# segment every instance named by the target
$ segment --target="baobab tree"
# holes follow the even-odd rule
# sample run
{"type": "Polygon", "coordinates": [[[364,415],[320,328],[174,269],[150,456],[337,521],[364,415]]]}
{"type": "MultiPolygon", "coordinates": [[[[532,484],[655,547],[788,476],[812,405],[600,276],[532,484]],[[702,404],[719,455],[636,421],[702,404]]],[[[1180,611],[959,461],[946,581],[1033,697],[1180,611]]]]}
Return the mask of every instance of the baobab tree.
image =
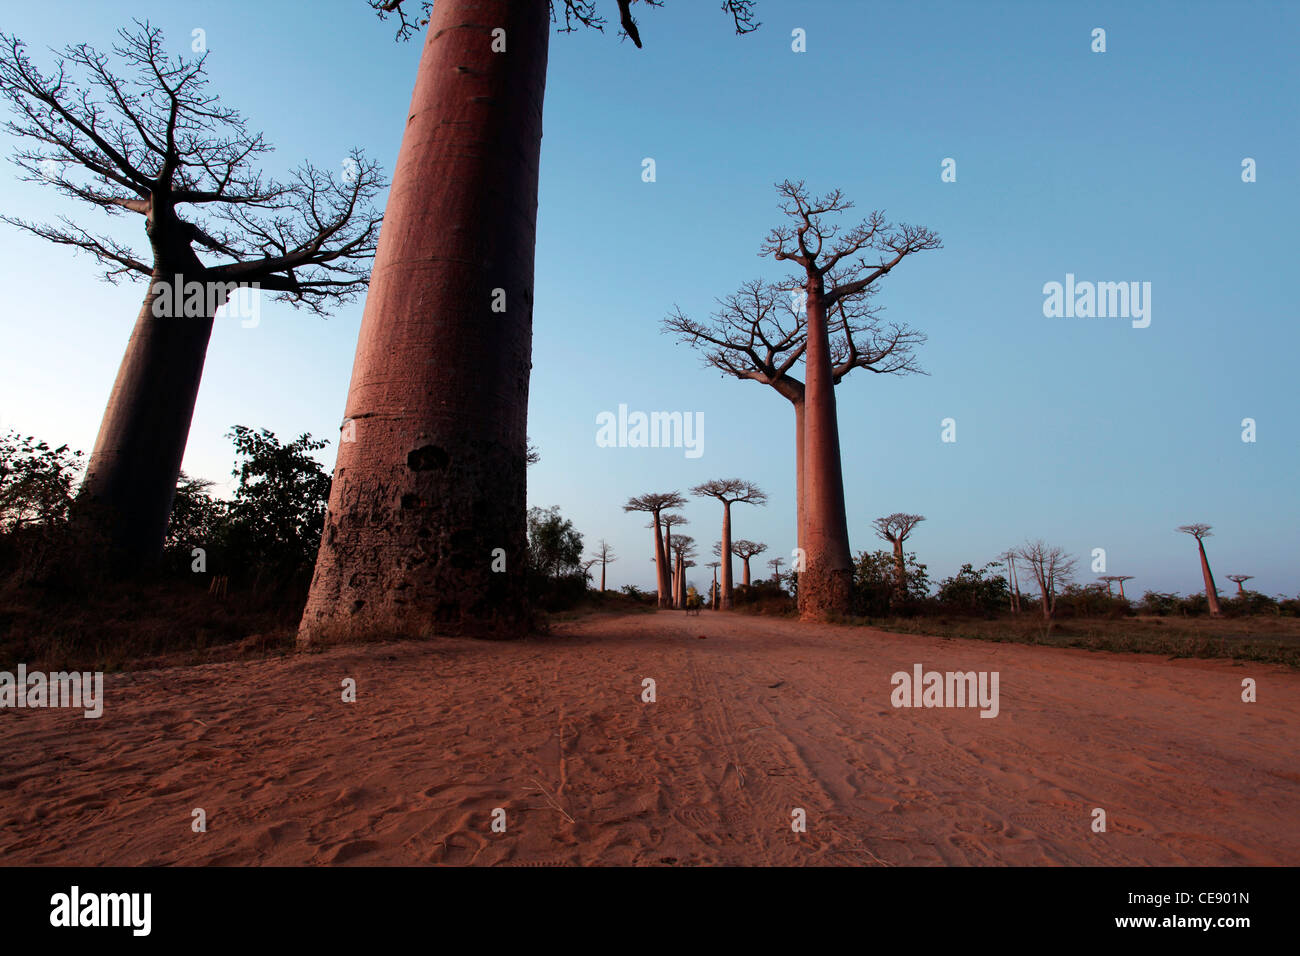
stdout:
{"type": "MultiPolygon", "coordinates": [[[[722,562],[721,605],[722,609],[731,609],[734,603],[733,588],[731,522],[731,506],[736,503],[746,503],[754,505],[765,505],[767,500],[766,495],[753,483],[734,478],[707,481],[691,489],[693,495],[717,498],[723,505],[723,521],[718,553],[722,562]]],[[[745,584],[749,583],[747,570],[745,584]]]]}
{"type": "Polygon", "coordinates": [[[597,562],[601,565],[600,590],[603,594],[606,589],[606,571],[608,563],[612,563],[618,560],[613,548],[604,539],[600,539],[592,559],[593,564],[597,562]]]}
{"type": "Polygon", "coordinates": [[[921,515],[902,513],[895,513],[874,519],[873,526],[878,537],[892,545],[895,565],[895,589],[899,600],[904,599],[907,594],[906,566],[904,552],[904,543],[918,524],[926,519],[921,515]]]}
{"type": "Polygon", "coordinates": [[[1059,547],[1046,546],[1042,539],[1025,545],[1017,551],[1016,556],[1026,563],[1033,573],[1040,590],[1042,615],[1045,622],[1052,619],[1056,605],[1057,587],[1069,582],[1074,574],[1076,560],[1059,547]]]}
{"type": "MultiPolygon", "coordinates": [[[[428,26],[410,107],[402,116],[404,131],[363,316],[344,418],[358,423],[356,441],[340,445],[327,522],[298,641],[305,645],[330,632],[379,628],[394,633],[446,632],[519,637],[530,624],[524,579],[526,426],[531,358],[538,175],[549,36],[553,16],[562,30],[603,29],[599,0],[422,0],[369,0],[381,16],[397,15],[401,38],[428,26]]],[[[756,29],[751,0],[725,0],[738,33],[756,29]]],[[[630,0],[617,0],[621,33],[642,45],[630,0]]]]}
{"type": "Polygon", "coordinates": [[[25,178],[109,214],[137,214],[147,252],[64,218],[61,225],[31,222],[5,215],[1,219],[48,241],[90,254],[103,266],[106,281],[147,280],[145,296],[112,389],[81,488],[78,508],[83,522],[95,524],[115,554],[134,566],[158,559],[162,547],[216,313],[238,289],[265,289],[278,299],[322,314],[359,293],[367,282],[381,217],[369,204],[383,184],[377,165],[353,150],[339,179],[307,163],[282,182],[265,177],[255,163],[272,148],[207,86],[204,54],[192,59],[167,55],[161,30],[137,20],[135,29],[121,29],[111,55],[84,44],[66,46],[49,74],[34,65],[18,37],[0,33],[0,89],[15,116],[5,126],[23,144],[13,157],[25,178]]]}
{"type": "Polygon", "coordinates": [[[781,585],[782,576],[780,569],[783,563],[783,558],[777,557],[767,561],[768,566],[772,569],[772,580],[779,588],[781,585]]]}
{"type": "MultiPolygon", "coordinates": [[[[803,358],[806,346],[806,311],[801,307],[802,292],[754,279],[723,300],[708,322],[693,320],[679,308],[663,321],[663,330],[675,333],[679,340],[703,351],[704,364],[736,379],[766,384],[792,404],[795,420],[797,527],[797,542],[801,541],[803,523],[805,384],[794,374],[803,358]]],[[[906,326],[880,321],[881,308],[871,303],[876,287],[870,287],[860,295],[838,300],[830,309],[832,380],[837,385],[856,367],[878,374],[926,374],[916,361],[915,350],[927,340],[924,334],[906,326]]]]}
{"type": "Polygon", "coordinates": [[[669,577],[668,560],[661,528],[663,512],[684,506],[686,499],[677,491],[665,493],[651,493],[630,498],[624,507],[624,512],[643,512],[652,515],[650,525],[654,533],[654,549],[657,577],[657,606],[663,608],[671,607],[671,581],[669,577]]]}
{"type": "Polygon", "coordinates": [[[718,569],[721,565],[720,561],[709,562],[708,566],[713,570],[713,581],[710,593],[710,608],[713,610],[718,610],[720,601],[719,594],[718,573],[718,569]]]}
{"type": "MultiPolygon", "coordinates": [[[[792,222],[772,229],[759,253],[796,266],[799,274],[774,288],[798,295],[804,316],[805,339],[800,349],[804,364],[802,461],[796,456],[796,469],[802,469],[799,543],[803,556],[798,596],[801,618],[816,620],[848,611],[852,573],[834,392],[837,365],[831,340],[832,326],[849,327],[849,322],[836,320],[850,305],[867,309],[871,286],[911,254],[942,247],[938,236],[926,228],[905,224],[891,225],[880,210],[872,213],[861,223],[845,231],[829,220],[854,207],[838,189],[818,198],[811,195],[803,182],[784,181],[776,186],[782,198],[781,210],[792,222]]],[[[780,379],[762,367],[769,346],[788,360],[793,348],[785,337],[748,340],[750,354],[744,353],[745,340],[723,334],[712,341],[679,313],[666,323],[688,341],[701,342],[730,355],[731,346],[742,345],[734,365],[745,372],[757,358],[758,380],[773,384],[780,379]]],[[[774,301],[759,282],[741,290],[738,301],[746,309],[749,292],[756,300],[754,311],[760,324],[773,314],[767,303],[774,301]]]]}
{"type": "Polygon", "coordinates": [[[1191,535],[1197,540],[1203,578],[1210,616],[1215,617],[1222,616],[1216,588],[1210,568],[1203,542],[1204,537],[1212,536],[1210,525],[1202,523],[1195,523],[1178,527],[1177,531],[1191,535]]]}
{"type": "Polygon", "coordinates": [[[1112,584],[1118,583],[1119,587],[1121,600],[1126,600],[1124,593],[1124,581],[1132,579],[1132,575],[1103,575],[1098,577],[1098,580],[1106,583],[1108,592],[1108,596],[1113,596],[1112,588],[1112,584]]]}
{"type": "Polygon", "coordinates": [[[741,538],[732,545],[732,550],[743,561],[743,573],[742,584],[747,587],[751,585],[750,562],[751,558],[766,551],[768,545],[741,538]]]}
{"type": "Polygon", "coordinates": [[[1244,596],[1244,591],[1243,586],[1245,581],[1252,579],[1254,575],[1228,574],[1227,578],[1237,584],[1238,590],[1237,595],[1239,598],[1244,596]]]}
{"type": "Polygon", "coordinates": [[[675,607],[679,606],[678,577],[674,558],[676,553],[673,544],[672,527],[690,523],[683,515],[671,513],[664,513],[661,518],[661,523],[663,527],[665,553],[667,557],[671,592],[670,606],[675,607]]]}
{"type": "Polygon", "coordinates": [[[694,547],[694,538],[687,535],[678,535],[673,541],[671,546],[675,557],[674,572],[673,606],[677,608],[684,608],[686,600],[686,568],[694,565],[692,560],[695,556],[694,547]]]}

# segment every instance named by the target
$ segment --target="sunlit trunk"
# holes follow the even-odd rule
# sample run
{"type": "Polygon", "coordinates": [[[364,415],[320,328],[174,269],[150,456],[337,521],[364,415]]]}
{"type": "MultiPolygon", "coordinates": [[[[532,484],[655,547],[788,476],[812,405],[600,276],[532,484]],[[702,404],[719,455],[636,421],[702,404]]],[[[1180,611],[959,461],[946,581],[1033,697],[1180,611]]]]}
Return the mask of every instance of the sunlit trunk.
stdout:
{"type": "Polygon", "coordinates": [[[731,531],[730,502],[723,500],[724,513],[721,537],[720,557],[721,567],[721,609],[733,609],[734,603],[732,561],[732,538],[731,531]]]}
{"type": "Polygon", "coordinates": [[[807,566],[799,580],[798,597],[800,616],[806,620],[823,620],[832,615],[848,613],[852,567],[850,557],[833,378],[821,280],[810,280],[807,310],[807,328],[804,445],[804,526],[802,533],[807,566]]]}
{"type": "Polygon", "coordinates": [[[1221,610],[1214,581],[1202,540],[1197,538],[1206,595],[1210,614],[1216,617],[1221,615],[1221,610]]]}

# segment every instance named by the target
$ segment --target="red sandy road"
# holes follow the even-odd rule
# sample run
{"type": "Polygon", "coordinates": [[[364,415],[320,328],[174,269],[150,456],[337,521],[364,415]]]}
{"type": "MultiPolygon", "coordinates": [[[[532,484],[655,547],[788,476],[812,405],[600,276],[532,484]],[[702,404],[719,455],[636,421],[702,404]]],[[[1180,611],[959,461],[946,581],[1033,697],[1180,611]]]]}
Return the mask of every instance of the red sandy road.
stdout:
{"type": "Polygon", "coordinates": [[[1300,676],[1282,668],[938,639],[733,615],[666,613],[588,618],[545,638],[516,643],[444,641],[350,647],[281,659],[107,676],[104,717],[91,721],[67,711],[4,711],[0,716],[0,862],[10,864],[588,863],[865,864],[1295,864],[1300,861],[1300,676]],[[975,709],[893,709],[889,675],[917,663],[929,669],[1000,671],[1000,716],[982,720],[975,709]],[[1259,683],[1259,703],[1241,703],[1240,682],[1247,675],[1259,683]],[[356,678],[359,702],[342,704],[340,682],[356,678]],[[1107,810],[1108,833],[1090,832],[1094,807],[1107,810]],[[807,811],[808,833],[790,831],[795,806],[807,811]],[[644,677],[657,681],[657,703],[639,700],[644,677]],[[490,832],[491,813],[505,808],[508,832],[490,832]],[[207,813],[208,833],[191,832],[192,809],[207,813]]]}

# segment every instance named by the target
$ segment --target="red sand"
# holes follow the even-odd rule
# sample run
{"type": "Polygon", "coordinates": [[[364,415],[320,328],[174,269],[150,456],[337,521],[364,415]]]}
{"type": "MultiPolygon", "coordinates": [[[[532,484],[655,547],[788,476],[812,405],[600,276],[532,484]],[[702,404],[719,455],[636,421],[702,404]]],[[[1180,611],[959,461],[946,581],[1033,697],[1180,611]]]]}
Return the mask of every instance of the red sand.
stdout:
{"type": "Polygon", "coordinates": [[[697,617],[665,613],[590,618],[559,627],[551,637],[507,644],[455,641],[339,647],[317,654],[107,676],[104,717],[92,721],[67,711],[0,711],[0,863],[13,864],[742,864],[1300,864],[1300,675],[1277,667],[946,640],[706,612],[697,617]],[[982,720],[975,709],[893,709],[889,675],[917,663],[939,670],[999,670],[1001,714],[982,720]],[[1241,703],[1240,683],[1247,675],[1259,682],[1258,703],[1241,703]],[[356,678],[359,702],[342,704],[340,681],[356,678]],[[1107,810],[1108,833],[1091,833],[1093,807],[1107,810]],[[808,832],[791,832],[791,809],[806,809],[808,832]],[[208,833],[191,832],[191,810],[206,810],[208,833]],[[657,681],[657,703],[640,702],[644,677],[657,681]],[[507,833],[491,833],[491,813],[505,808],[507,833]]]}

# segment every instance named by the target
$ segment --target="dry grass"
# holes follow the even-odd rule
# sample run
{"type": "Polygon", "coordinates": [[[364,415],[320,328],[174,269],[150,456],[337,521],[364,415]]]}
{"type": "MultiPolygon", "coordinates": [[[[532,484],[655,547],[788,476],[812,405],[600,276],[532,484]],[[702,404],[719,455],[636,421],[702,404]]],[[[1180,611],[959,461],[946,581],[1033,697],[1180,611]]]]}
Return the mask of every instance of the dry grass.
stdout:
{"type": "Polygon", "coordinates": [[[184,580],[144,584],[128,582],[72,593],[12,588],[0,597],[0,669],[12,669],[20,662],[43,670],[84,669],[108,672],[173,664],[194,664],[287,652],[291,649],[302,607],[301,599],[234,591],[224,598],[211,597],[203,588],[184,580]]]}
{"type": "Polygon", "coordinates": [[[1098,650],[1163,654],[1172,657],[1222,658],[1277,663],[1300,669],[1300,618],[1261,616],[1222,619],[1173,617],[1077,618],[1054,622],[1049,626],[1030,613],[991,620],[936,617],[858,621],[889,631],[947,637],[1098,650]]]}

